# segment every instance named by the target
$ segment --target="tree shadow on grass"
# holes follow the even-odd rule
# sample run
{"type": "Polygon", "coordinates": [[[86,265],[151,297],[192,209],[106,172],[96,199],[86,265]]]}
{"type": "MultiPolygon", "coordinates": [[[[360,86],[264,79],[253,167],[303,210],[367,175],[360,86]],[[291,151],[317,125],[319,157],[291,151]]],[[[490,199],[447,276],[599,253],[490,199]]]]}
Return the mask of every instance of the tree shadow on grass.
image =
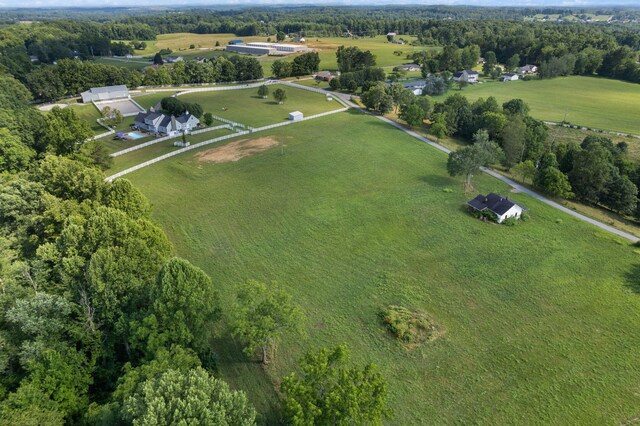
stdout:
{"type": "Polygon", "coordinates": [[[640,294],[640,264],[636,264],[631,267],[631,269],[625,273],[625,286],[635,293],[640,294]]]}
{"type": "Polygon", "coordinates": [[[444,174],[436,175],[435,173],[430,175],[424,175],[419,177],[419,180],[429,185],[437,188],[446,189],[451,189],[453,193],[461,190],[461,186],[460,182],[444,174]]]}
{"type": "Polygon", "coordinates": [[[229,335],[225,333],[211,340],[211,344],[216,353],[216,368],[219,372],[216,376],[228,382],[232,389],[245,391],[250,401],[259,413],[258,424],[279,424],[282,417],[280,402],[272,380],[259,362],[244,355],[241,345],[229,335]]]}

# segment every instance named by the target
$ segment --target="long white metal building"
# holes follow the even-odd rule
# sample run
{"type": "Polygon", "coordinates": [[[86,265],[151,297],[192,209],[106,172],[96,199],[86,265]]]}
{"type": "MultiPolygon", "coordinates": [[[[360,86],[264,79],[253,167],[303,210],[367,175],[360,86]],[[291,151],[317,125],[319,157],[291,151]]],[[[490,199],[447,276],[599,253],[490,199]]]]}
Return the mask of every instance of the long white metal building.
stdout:
{"type": "Polygon", "coordinates": [[[270,55],[275,54],[276,50],[272,48],[266,47],[249,45],[241,44],[235,44],[233,45],[227,45],[225,49],[226,51],[243,54],[258,55],[270,55]]]}

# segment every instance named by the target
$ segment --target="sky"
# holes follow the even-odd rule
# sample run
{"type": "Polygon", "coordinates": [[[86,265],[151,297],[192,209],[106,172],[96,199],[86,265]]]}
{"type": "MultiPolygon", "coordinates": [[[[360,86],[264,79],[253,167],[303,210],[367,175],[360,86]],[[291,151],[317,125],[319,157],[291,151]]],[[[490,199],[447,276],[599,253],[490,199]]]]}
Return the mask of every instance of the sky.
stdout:
{"type": "Polygon", "coordinates": [[[523,6],[546,7],[554,6],[559,7],[588,7],[621,5],[630,6],[636,6],[640,4],[640,0],[521,0],[517,2],[510,0],[424,0],[334,0],[327,1],[307,0],[218,0],[211,1],[201,0],[34,0],[21,2],[14,0],[0,0],[0,7],[14,8],[19,7],[37,8],[54,7],[112,7],[133,6],[137,7],[152,6],[211,6],[230,5],[247,6],[285,4],[287,5],[300,4],[325,5],[385,5],[411,4],[430,5],[434,4],[447,5],[500,6],[523,6]]]}

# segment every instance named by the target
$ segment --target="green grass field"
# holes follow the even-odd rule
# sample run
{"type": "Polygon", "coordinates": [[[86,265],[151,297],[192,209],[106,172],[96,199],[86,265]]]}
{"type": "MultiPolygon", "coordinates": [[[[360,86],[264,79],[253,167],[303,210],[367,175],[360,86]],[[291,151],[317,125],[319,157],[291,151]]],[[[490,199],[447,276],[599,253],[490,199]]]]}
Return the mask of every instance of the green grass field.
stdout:
{"type": "Polygon", "coordinates": [[[134,100],[141,106],[146,109],[153,107],[164,98],[172,96],[179,91],[176,90],[175,92],[161,92],[144,94],[136,95],[134,96],[134,100]]]}
{"type": "MultiPolygon", "coordinates": [[[[393,67],[407,62],[406,56],[413,52],[426,49],[438,49],[437,47],[411,46],[410,44],[400,45],[388,42],[385,36],[350,38],[343,37],[325,38],[308,37],[306,43],[307,45],[318,50],[321,60],[320,69],[337,70],[335,51],[340,45],[351,46],[357,46],[364,50],[369,50],[377,57],[377,65],[383,67],[393,67]],[[394,52],[400,52],[399,56],[394,52]]],[[[216,48],[215,43],[220,42],[220,48],[224,48],[230,40],[239,38],[247,42],[266,42],[268,37],[260,36],[243,37],[232,34],[210,34],[173,33],[157,35],[157,40],[147,41],[147,49],[136,51],[136,55],[143,55],[150,56],[162,49],[171,49],[174,55],[179,55],[189,59],[199,56],[208,58],[222,54],[221,50],[206,50],[216,48]],[[192,50],[191,45],[196,46],[192,50]]],[[[262,57],[258,58],[262,65],[265,77],[271,76],[271,65],[276,59],[293,60],[294,54],[286,57],[262,57]]],[[[136,69],[144,67],[146,65],[133,62],[116,61],[109,58],[98,59],[99,62],[136,69]]],[[[397,38],[402,38],[409,43],[416,37],[401,35],[397,38]]],[[[271,39],[275,43],[275,34],[271,39]]]]}
{"type": "Polygon", "coordinates": [[[78,104],[76,105],[68,106],[73,109],[78,117],[81,121],[85,121],[90,128],[94,135],[98,135],[107,131],[107,129],[99,124],[96,120],[101,117],[101,114],[93,104],[78,104]]]}
{"type": "Polygon", "coordinates": [[[543,120],[561,122],[565,119],[573,124],[595,128],[640,134],[640,85],[616,80],[592,77],[571,76],[545,80],[503,82],[488,82],[467,87],[460,92],[456,89],[450,90],[447,94],[462,93],[471,100],[493,96],[501,103],[514,98],[521,98],[530,106],[532,116],[543,120]]]}
{"type": "MultiPolygon", "coordinates": [[[[174,147],[174,142],[180,140],[180,136],[172,139],[160,142],[119,156],[115,157],[111,168],[105,173],[112,174],[121,171],[133,166],[160,156],[175,150],[181,149],[181,147],[174,147]]],[[[230,133],[228,129],[220,129],[195,135],[187,135],[186,140],[192,144],[226,135],[230,133]]],[[[122,144],[124,142],[118,141],[122,144]]],[[[121,149],[125,149],[123,146],[121,149]]]]}
{"type": "Polygon", "coordinates": [[[269,98],[263,99],[257,96],[257,88],[225,91],[205,92],[186,94],[179,97],[182,101],[199,103],[205,112],[210,112],[214,115],[254,127],[268,125],[287,120],[289,111],[301,111],[306,116],[338,109],[343,106],[336,101],[327,102],[325,95],[291,87],[276,85],[269,85],[269,98]],[[284,104],[278,105],[272,97],[273,91],[281,87],[287,92],[287,99],[284,104]]]}
{"type": "Polygon", "coordinates": [[[99,57],[94,59],[95,63],[117,66],[133,70],[141,70],[146,67],[152,65],[152,62],[143,60],[139,58],[128,61],[113,58],[105,57],[99,57]]]}
{"type": "MultiPolygon", "coordinates": [[[[337,63],[335,52],[339,46],[356,46],[363,50],[370,50],[376,57],[376,65],[382,67],[396,66],[408,62],[406,56],[411,53],[416,51],[438,49],[437,47],[413,46],[408,44],[402,45],[387,42],[386,36],[375,36],[377,37],[355,38],[319,38],[309,37],[306,44],[319,50],[321,60],[320,69],[337,70],[337,63]],[[400,55],[393,54],[400,51],[400,55]]],[[[416,39],[414,37],[401,35],[399,38],[403,38],[410,42],[416,39]]]]}
{"type": "MultiPolygon", "coordinates": [[[[204,269],[212,278],[227,308],[237,285],[248,279],[279,283],[291,292],[306,314],[306,336],[289,336],[278,346],[278,358],[265,370],[242,357],[239,345],[225,333],[213,342],[222,378],[246,392],[267,421],[275,421],[273,385],[293,368],[302,351],[347,342],[356,361],[374,361],[387,379],[395,418],[388,424],[621,424],[639,416],[640,364],[636,363],[640,334],[640,252],[619,239],[516,192],[508,195],[530,209],[531,219],[512,228],[476,221],[465,211],[461,180],[446,176],[446,155],[371,117],[351,111],[262,133],[256,137],[274,137],[286,143],[285,156],[276,148],[227,164],[198,163],[191,152],[134,172],[127,177],[153,202],[155,216],[175,245],[176,253],[204,269]],[[411,351],[395,341],[378,321],[378,312],[391,303],[428,312],[445,331],[444,337],[411,351]]],[[[475,178],[478,191],[508,193],[506,185],[485,175],[475,178]]]]}

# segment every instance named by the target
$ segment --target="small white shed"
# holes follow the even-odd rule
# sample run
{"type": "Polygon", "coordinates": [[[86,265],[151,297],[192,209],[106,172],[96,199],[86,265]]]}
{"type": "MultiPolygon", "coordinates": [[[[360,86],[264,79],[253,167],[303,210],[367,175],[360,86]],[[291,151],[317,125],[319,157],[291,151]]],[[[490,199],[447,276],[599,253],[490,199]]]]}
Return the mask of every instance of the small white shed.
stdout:
{"type": "Polygon", "coordinates": [[[301,121],[303,118],[303,113],[299,111],[289,112],[289,120],[294,121],[301,121]]]}

